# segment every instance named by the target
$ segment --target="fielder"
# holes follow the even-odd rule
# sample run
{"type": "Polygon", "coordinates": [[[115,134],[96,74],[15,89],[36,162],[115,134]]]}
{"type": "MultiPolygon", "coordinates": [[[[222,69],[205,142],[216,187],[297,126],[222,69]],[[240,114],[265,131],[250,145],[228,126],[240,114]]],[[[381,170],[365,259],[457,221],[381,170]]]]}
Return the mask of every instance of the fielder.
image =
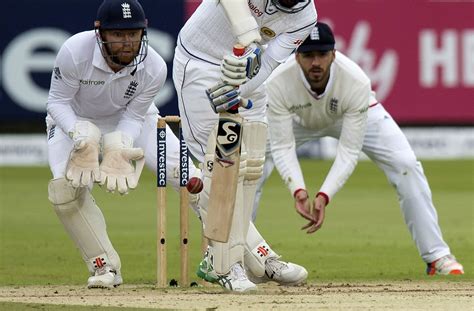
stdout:
{"type": "MultiPolygon", "coordinates": [[[[98,182],[109,191],[124,194],[137,186],[140,170],[140,160],[156,173],[156,127],[158,112],[152,101],[165,82],[167,70],[165,61],[148,44],[146,32],[147,22],[143,9],[137,0],[105,0],[98,9],[95,30],[78,33],[67,40],[58,53],[53,71],[47,107],[47,122],[49,162],[53,177],[48,186],[49,198],[57,215],[82,255],[90,273],[87,283],[88,288],[100,287],[111,288],[122,283],[120,258],[108,237],[104,217],[91,194],[93,182],[98,182]]],[[[179,188],[177,174],[172,174],[179,166],[179,141],[168,128],[167,134],[168,150],[168,179],[175,189],[179,188]]],[[[191,160],[190,172],[194,171],[191,160]]]]}
{"type": "Polygon", "coordinates": [[[342,187],[355,168],[361,150],[385,173],[390,182],[397,190],[400,205],[408,228],[422,258],[428,265],[427,274],[463,274],[463,266],[458,263],[443,239],[437,220],[437,214],[432,202],[431,192],[422,168],[402,131],[376,98],[369,79],[359,66],[342,54],[334,50],[335,42],[332,31],[329,26],[323,23],[318,23],[309,36],[297,50],[295,57],[280,67],[266,83],[269,100],[268,116],[271,147],[271,156],[267,154],[264,175],[260,183],[255,208],[257,208],[262,186],[275,165],[295,199],[295,209],[310,222],[304,228],[310,234],[320,229],[323,223],[327,204],[342,187]],[[314,200],[310,202],[296,153],[296,147],[308,141],[325,136],[330,136],[339,139],[336,157],[331,168],[314,200]],[[312,204],[315,212],[309,212],[312,204]]]}
{"type": "Polygon", "coordinates": [[[207,206],[216,139],[215,127],[218,119],[216,112],[224,111],[238,103],[250,109],[239,111],[245,120],[243,124],[243,151],[241,155],[240,172],[241,186],[238,190],[229,242],[225,243],[210,241],[210,247],[198,270],[198,276],[212,282],[217,282],[227,290],[242,292],[256,289],[255,284],[247,279],[246,271],[258,282],[270,280],[289,285],[304,283],[308,273],[303,267],[278,260],[279,256],[271,249],[250,220],[257,182],[263,171],[267,127],[265,113],[266,108],[264,88],[260,86],[274,69],[288,58],[309,33],[316,22],[317,14],[312,0],[204,0],[179,33],[173,66],[173,80],[177,92],[184,137],[191,153],[203,164],[204,190],[200,196],[200,212],[205,227],[207,206]],[[248,47],[244,58],[238,59],[232,55],[232,48],[236,42],[248,47]],[[262,45],[268,45],[262,54],[262,45]]]}

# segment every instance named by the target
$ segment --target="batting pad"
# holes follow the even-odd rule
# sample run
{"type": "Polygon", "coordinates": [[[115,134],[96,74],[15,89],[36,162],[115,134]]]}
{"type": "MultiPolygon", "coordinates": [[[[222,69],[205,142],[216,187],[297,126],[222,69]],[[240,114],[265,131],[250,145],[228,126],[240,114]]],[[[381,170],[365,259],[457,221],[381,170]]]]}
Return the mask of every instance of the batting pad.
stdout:
{"type": "Polygon", "coordinates": [[[120,259],[109,239],[106,230],[106,224],[102,213],[95,203],[88,187],[73,188],[65,178],[50,180],[48,187],[49,199],[53,206],[55,211],[66,230],[80,251],[83,258],[91,274],[98,268],[97,263],[101,266],[108,264],[116,270],[120,272],[121,264],[120,259]]]}
{"type": "Polygon", "coordinates": [[[265,161],[266,144],[267,134],[267,124],[259,121],[251,121],[249,122],[244,122],[243,127],[243,144],[247,157],[247,166],[243,184],[244,202],[244,216],[248,221],[244,228],[245,238],[249,229],[248,225],[251,220],[251,216],[255,199],[258,182],[263,173],[263,169],[265,161]]]}

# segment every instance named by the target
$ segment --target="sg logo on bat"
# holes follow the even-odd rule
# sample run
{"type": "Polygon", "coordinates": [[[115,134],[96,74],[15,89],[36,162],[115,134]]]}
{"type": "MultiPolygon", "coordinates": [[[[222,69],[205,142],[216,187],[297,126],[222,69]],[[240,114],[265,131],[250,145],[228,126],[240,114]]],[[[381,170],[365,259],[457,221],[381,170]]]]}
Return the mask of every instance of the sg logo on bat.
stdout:
{"type": "Polygon", "coordinates": [[[216,148],[218,152],[218,157],[228,157],[237,152],[239,152],[240,143],[241,139],[241,123],[232,119],[222,118],[219,120],[217,136],[217,141],[216,148]]]}

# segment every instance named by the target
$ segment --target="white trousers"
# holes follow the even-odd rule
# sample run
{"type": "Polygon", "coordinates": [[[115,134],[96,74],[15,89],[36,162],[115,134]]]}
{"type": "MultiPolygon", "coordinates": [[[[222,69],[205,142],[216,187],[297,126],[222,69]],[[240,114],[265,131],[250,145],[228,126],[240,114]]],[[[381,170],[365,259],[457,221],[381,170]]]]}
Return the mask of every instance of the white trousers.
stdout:
{"type": "MultiPolygon", "coordinates": [[[[396,189],[402,213],[406,224],[423,260],[428,263],[450,253],[450,249],[443,239],[439,225],[436,211],[432,201],[431,191],[422,167],[405,136],[399,127],[382,105],[379,104],[370,108],[368,114],[368,122],[362,150],[379,168],[383,170],[389,181],[396,189]]],[[[326,136],[339,138],[342,124],[339,122],[330,127],[317,131],[305,128],[293,121],[293,130],[297,147],[307,142],[326,136]]],[[[259,201],[262,193],[262,188],[265,181],[269,176],[274,167],[268,145],[264,173],[260,181],[254,206],[253,220],[255,219],[259,201]]]]}
{"type": "MultiPolygon", "coordinates": [[[[206,94],[205,90],[213,86],[220,81],[222,74],[220,70],[219,64],[213,64],[193,58],[188,54],[179,45],[176,49],[173,64],[173,79],[177,94],[180,114],[182,121],[183,135],[191,153],[201,164],[204,160],[204,156],[211,131],[217,123],[218,119],[218,115],[212,109],[206,94]]],[[[253,103],[253,107],[248,110],[240,107],[239,112],[245,119],[253,121],[262,121],[266,123],[266,99],[263,85],[249,96],[253,103]]]]}

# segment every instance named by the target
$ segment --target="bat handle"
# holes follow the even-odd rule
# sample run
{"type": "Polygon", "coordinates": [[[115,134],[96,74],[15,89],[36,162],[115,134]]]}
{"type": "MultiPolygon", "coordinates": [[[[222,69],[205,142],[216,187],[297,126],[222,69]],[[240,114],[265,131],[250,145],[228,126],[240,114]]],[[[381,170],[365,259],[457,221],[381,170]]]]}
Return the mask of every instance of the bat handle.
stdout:
{"type": "MultiPolygon", "coordinates": [[[[243,45],[239,44],[235,44],[233,47],[233,54],[236,56],[240,56],[244,55],[245,51],[245,47],[243,45]]],[[[235,106],[228,110],[228,112],[234,114],[238,113],[238,105],[235,105],[235,106]]]]}
{"type": "Polygon", "coordinates": [[[236,56],[240,56],[244,55],[245,51],[245,46],[244,46],[240,44],[235,44],[233,48],[233,54],[236,56]]]}

